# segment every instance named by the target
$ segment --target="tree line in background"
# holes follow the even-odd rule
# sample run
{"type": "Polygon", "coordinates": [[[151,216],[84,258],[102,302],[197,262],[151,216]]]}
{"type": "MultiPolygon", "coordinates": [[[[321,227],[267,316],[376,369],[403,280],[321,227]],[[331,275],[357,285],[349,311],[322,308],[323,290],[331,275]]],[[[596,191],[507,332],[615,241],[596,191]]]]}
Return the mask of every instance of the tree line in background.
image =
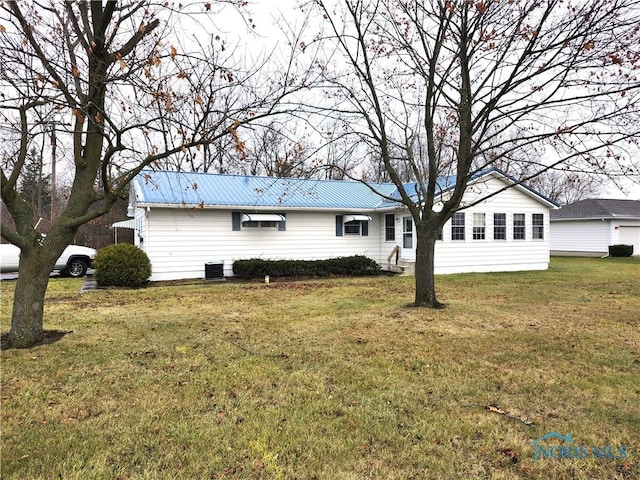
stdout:
{"type": "MultiPolygon", "coordinates": [[[[240,162],[236,158],[219,156],[213,161],[204,160],[200,165],[188,165],[189,171],[276,177],[331,179],[346,179],[354,175],[356,166],[362,167],[362,161],[326,158],[322,162],[318,159],[309,159],[310,152],[316,148],[310,141],[289,139],[278,130],[278,125],[271,124],[267,127],[256,129],[247,140],[246,159],[240,162]]],[[[31,148],[20,180],[19,193],[33,208],[35,218],[42,218],[39,228],[46,233],[54,218],[62,211],[71,187],[64,182],[58,181],[55,203],[51,202],[53,193],[52,176],[40,151],[31,148]]],[[[527,182],[534,189],[560,206],[587,198],[595,198],[602,190],[602,178],[584,173],[554,169],[534,177],[527,182]]],[[[111,225],[127,218],[128,192],[126,188],[122,198],[118,199],[110,211],[80,227],[74,242],[98,248],[115,242],[115,237],[111,225]]],[[[371,182],[387,182],[390,178],[380,163],[371,162],[364,171],[364,176],[371,182]]],[[[121,231],[119,235],[120,241],[132,242],[132,232],[121,231]]],[[[158,168],[186,168],[170,163],[158,162],[158,168]]],[[[13,225],[9,212],[2,208],[3,222],[13,225]]],[[[409,182],[412,177],[405,172],[402,178],[409,182]]],[[[509,174],[508,164],[503,171],[509,174]]]]}
{"type": "MultiPolygon", "coordinates": [[[[38,228],[42,233],[47,233],[55,217],[61,212],[69,194],[70,186],[63,184],[57,184],[55,203],[51,201],[53,193],[51,174],[45,171],[42,155],[37,150],[31,149],[20,184],[19,193],[31,206],[39,224],[38,228]]],[[[89,246],[98,249],[116,242],[116,236],[111,224],[126,219],[128,201],[126,197],[117,200],[109,212],[79,227],[72,243],[89,246]]],[[[120,229],[117,234],[117,242],[133,243],[133,231],[129,229],[120,229]]],[[[15,223],[7,210],[2,208],[0,220],[10,228],[15,228],[15,223]]]]}

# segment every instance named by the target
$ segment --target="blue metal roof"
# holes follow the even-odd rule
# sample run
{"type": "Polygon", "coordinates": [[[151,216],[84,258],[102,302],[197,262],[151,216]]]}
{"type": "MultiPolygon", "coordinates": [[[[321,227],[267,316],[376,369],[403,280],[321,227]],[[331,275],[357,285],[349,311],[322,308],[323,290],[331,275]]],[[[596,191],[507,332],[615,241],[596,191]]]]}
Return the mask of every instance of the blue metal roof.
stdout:
{"type": "MultiPolygon", "coordinates": [[[[138,204],[144,206],[179,206],[263,208],[298,208],[371,210],[400,206],[400,196],[396,186],[391,183],[366,184],[358,181],[326,180],[219,174],[187,172],[143,170],[133,181],[138,204]]],[[[491,168],[475,173],[469,181],[474,181],[488,174],[494,174],[513,183],[518,182],[498,170],[491,168]]],[[[455,186],[455,175],[438,179],[437,186],[442,194],[455,186]]],[[[556,205],[531,188],[523,184],[523,188],[540,201],[553,207],[556,205]]],[[[405,191],[412,197],[417,198],[418,183],[404,183],[405,191]]]]}
{"type": "MultiPolygon", "coordinates": [[[[213,174],[204,173],[145,170],[134,179],[138,205],[192,205],[204,207],[226,206],[235,207],[316,208],[323,209],[373,209],[392,206],[364,183],[352,181],[325,180],[213,174]]],[[[384,195],[393,197],[396,191],[395,184],[376,184],[371,186],[384,195]]]]}

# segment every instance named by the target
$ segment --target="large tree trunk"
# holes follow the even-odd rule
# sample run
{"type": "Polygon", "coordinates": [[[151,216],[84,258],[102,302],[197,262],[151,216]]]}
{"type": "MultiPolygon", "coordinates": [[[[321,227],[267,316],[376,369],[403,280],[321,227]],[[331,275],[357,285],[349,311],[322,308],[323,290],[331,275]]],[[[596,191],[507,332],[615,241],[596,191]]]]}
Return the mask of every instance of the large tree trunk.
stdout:
{"type": "Polygon", "coordinates": [[[418,307],[425,307],[440,309],[445,308],[444,304],[439,302],[436,297],[434,267],[435,247],[437,232],[423,225],[416,224],[416,252],[415,275],[415,300],[414,305],[418,307]]]}
{"type": "Polygon", "coordinates": [[[9,346],[16,348],[24,348],[32,346],[43,339],[43,309],[45,295],[52,266],[47,262],[43,262],[40,255],[33,254],[29,256],[21,255],[19,274],[15,288],[11,327],[8,337],[9,346]]]}

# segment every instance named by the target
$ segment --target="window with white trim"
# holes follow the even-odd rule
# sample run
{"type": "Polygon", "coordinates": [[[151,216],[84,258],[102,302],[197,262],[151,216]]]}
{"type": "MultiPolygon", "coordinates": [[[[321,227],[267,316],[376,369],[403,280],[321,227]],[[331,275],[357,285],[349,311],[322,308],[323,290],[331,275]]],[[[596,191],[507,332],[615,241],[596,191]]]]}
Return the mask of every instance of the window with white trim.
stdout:
{"type": "Polygon", "coordinates": [[[412,217],[408,216],[403,216],[403,248],[408,249],[413,249],[413,222],[412,217]]]}
{"type": "Polygon", "coordinates": [[[395,214],[385,214],[385,241],[395,241],[395,214]]]}
{"type": "Polygon", "coordinates": [[[493,230],[493,240],[506,240],[506,233],[507,229],[506,222],[506,213],[494,213],[493,217],[494,221],[493,230]]]}
{"type": "Polygon", "coordinates": [[[532,239],[544,239],[544,214],[532,214],[532,239]]]}
{"type": "Polygon", "coordinates": [[[457,212],[452,215],[451,221],[451,240],[457,241],[461,241],[465,240],[465,212],[457,212]]]}
{"type": "Polygon", "coordinates": [[[473,240],[485,240],[486,234],[486,214],[482,213],[474,212],[473,215],[473,231],[472,236],[473,240]]]}
{"type": "Polygon", "coordinates": [[[525,213],[513,213],[513,240],[525,240],[526,236],[525,217],[525,213]]]}

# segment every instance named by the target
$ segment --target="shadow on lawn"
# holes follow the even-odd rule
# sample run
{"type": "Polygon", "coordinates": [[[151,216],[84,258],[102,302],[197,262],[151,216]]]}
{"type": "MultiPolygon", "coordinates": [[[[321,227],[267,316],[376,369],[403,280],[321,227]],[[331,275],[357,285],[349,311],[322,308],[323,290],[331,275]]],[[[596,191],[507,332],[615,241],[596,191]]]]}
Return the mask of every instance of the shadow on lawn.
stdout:
{"type": "MultiPolygon", "coordinates": [[[[73,333],[73,331],[51,330],[46,330],[42,333],[44,334],[44,339],[28,348],[32,348],[38,346],[52,344],[62,339],[67,334],[73,333]]],[[[8,333],[3,333],[0,337],[0,350],[7,350],[11,348],[8,344],[8,333]]]]}

